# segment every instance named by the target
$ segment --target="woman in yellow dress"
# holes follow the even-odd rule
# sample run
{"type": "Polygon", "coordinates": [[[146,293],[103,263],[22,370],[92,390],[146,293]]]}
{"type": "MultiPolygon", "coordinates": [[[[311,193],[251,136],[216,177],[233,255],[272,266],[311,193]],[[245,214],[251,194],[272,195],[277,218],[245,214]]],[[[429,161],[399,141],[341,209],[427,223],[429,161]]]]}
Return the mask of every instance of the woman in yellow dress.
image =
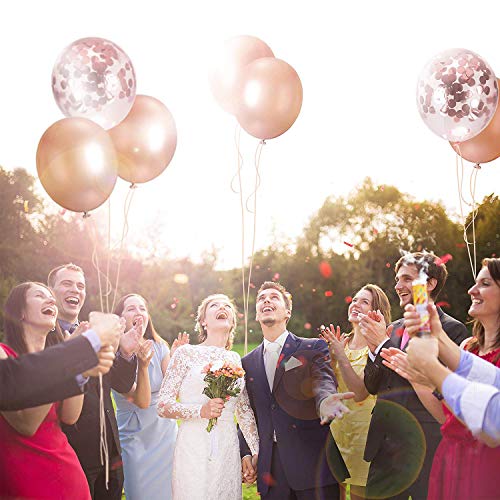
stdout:
{"type": "Polygon", "coordinates": [[[363,381],[363,373],[368,359],[368,348],[360,329],[359,323],[361,316],[369,313],[374,318],[383,318],[386,324],[391,323],[391,309],[389,301],[385,293],[377,285],[367,284],[357,292],[348,308],[348,320],[352,326],[352,331],[347,334],[341,334],[340,327],[334,328],[331,323],[329,328],[322,329],[322,335],[328,343],[332,361],[332,365],[339,384],[338,388],[339,392],[351,391],[355,393],[355,398],[344,402],[351,412],[340,419],[335,419],[331,424],[331,431],[351,475],[344,483],[339,483],[340,489],[340,496],[342,500],[346,499],[346,488],[349,483],[351,500],[363,499],[369,468],[369,462],[364,461],[363,457],[372,410],[375,404],[376,397],[368,393],[363,381]]]}

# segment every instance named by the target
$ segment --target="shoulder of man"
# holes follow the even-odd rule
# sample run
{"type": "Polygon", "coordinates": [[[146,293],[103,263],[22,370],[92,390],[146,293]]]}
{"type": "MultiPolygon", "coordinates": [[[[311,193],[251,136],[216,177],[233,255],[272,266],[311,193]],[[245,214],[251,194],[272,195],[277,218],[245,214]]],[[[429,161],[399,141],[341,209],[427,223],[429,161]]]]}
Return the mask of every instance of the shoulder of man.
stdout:
{"type": "Polygon", "coordinates": [[[458,320],[444,312],[440,307],[437,307],[439,316],[443,329],[452,340],[459,345],[466,338],[471,336],[464,324],[458,320]]]}

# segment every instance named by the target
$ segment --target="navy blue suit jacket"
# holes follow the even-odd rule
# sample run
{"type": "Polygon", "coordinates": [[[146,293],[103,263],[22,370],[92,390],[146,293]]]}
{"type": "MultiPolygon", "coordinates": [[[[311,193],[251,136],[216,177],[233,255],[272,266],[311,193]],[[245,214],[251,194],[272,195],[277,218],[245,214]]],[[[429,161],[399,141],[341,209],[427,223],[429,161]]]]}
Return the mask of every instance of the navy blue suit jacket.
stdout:
{"type": "MultiPolygon", "coordinates": [[[[242,359],[242,364],[246,374],[246,385],[250,401],[257,423],[259,435],[258,477],[257,484],[261,495],[266,494],[269,488],[269,482],[273,444],[273,432],[276,432],[277,444],[282,464],[288,483],[293,490],[305,490],[337,483],[349,476],[346,466],[331,435],[328,425],[322,426],[318,417],[320,402],[329,395],[336,392],[337,385],[330,363],[330,358],[327,346],[323,340],[302,338],[289,333],[281,353],[276,370],[272,393],[269,387],[263,360],[263,343],[242,359]],[[328,464],[333,467],[335,478],[328,464]]],[[[250,452],[240,431],[240,446],[242,457],[250,452]]]]}

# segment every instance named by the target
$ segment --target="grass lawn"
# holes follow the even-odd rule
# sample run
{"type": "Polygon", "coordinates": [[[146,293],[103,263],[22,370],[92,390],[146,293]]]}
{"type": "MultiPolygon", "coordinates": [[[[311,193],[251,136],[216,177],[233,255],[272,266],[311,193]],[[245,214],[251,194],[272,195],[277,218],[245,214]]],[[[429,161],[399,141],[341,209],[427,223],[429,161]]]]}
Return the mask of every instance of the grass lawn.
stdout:
{"type": "MultiPolygon", "coordinates": [[[[232,350],[233,350],[239,353],[242,358],[244,355],[244,344],[242,343],[240,344],[233,344],[233,346],[232,350]]],[[[249,343],[248,346],[248,352],[252,351],[255,347],[256,347],[261,343],[249,343]]]]}

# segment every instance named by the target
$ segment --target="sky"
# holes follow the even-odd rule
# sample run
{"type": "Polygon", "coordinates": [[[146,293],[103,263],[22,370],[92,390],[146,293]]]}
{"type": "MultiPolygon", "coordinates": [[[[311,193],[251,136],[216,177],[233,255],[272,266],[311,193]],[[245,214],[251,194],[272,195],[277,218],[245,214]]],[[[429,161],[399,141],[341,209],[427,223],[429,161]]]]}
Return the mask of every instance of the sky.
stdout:
{"type": "MultiPolygon", "coordinates": [[[[221,109],[209,91],[208,69],[222,42],[236,35],[253,35],[265,41],[277,57],[289,63],[300,75],[304,96],[300,115],[289,131],[264,145],[260,162],[261,183],[257,195],[256,248],[263,248],[275,240],[294,240],[329,195],[348,195],[368,175],[378,184],[391,184],[419,199],[442,201],[454,217],[459,211],[454,152],[446,141],[433,134],[420,119],[415,102],[416,79],[424,65],[434,55],[449,48],[464,47],[480,54],[500,77],[500,47],[497,34],[500,9],[494,2],[453,0],[408,2],[366,0],[354,2],[272,0],[172,1],[87,0],[83,2],[19,0],[2,6],[0,113],[0,165],[8,169],[23,167],[36,176],[35,154],[42,132],[63,116],[53,100],[50,79],[53,65],[61,50],[81,37],[98,36],[118,44],[132,60],[137,78],[137,93],[156,97],[168,107],[177,123],[178,143],[174,159],[161,176],[136,188],[129,214],[127,246],[174,257],[190,256],[196,262],[205,251],[218,250],[218,268],[240,267],[242,249],[240,198],[230,187],[236,171],[235,118],[221,109]]],[[[484,165],[477,176],[476,200],[498,190],[500,183],[500,159],[484,165]]],[[[259,141],[242,132],[244,198],[252,194],[254,178],[254,153],[259,141]]],[[[121,233],[123,207],[129,184],[119,179],[111,197],[112,231],[115,243],[121,233]]],[[[245,213],[245,257],[250,255],[253,227],[252,213],[245,213]]],[[[466,162],[464,174],[467,182],[474,168],[466,162]]],[[[106,217],[106,207],[95,210],[96,217],[106,217]]],[[[57,206],[49,200],[47,210],[57,210],[57,206]]]]}

